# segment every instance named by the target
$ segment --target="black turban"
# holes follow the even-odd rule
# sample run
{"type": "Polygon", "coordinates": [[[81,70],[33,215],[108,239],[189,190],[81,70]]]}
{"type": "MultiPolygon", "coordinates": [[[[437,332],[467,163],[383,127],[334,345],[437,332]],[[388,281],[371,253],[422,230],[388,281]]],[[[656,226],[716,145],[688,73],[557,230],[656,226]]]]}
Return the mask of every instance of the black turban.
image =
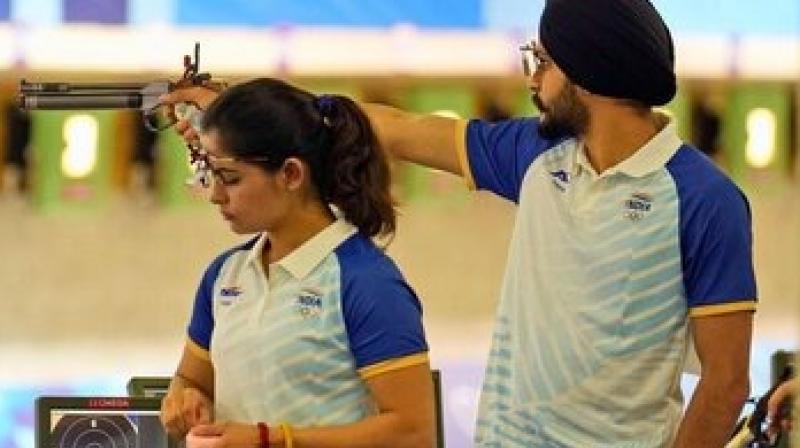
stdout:
{"type": "Polygon", "coordinates": [[[659,14],[648,0],[547,0],[540,22],[539,35],[543,47],[569,80],[592,93],[610,97],[635,100],[651,106],[667,104],[676,94],[676,79],[674,71],[674,49],[670,32],[659,14]]]}

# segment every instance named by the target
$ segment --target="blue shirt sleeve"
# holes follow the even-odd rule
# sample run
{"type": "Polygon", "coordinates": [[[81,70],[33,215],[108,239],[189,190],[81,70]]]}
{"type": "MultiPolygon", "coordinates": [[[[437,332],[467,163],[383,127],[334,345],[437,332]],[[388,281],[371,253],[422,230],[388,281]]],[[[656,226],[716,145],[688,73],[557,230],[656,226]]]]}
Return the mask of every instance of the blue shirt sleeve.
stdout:
{"type": "Polygon", "coordinates": [[[428,351],[421,319],[422,312],[419,299],[394,265],[386,256],[382,255],[372,263],[355,266],[343,266],[342,308],[351,350],[354,357],[357,370],[380,362],[428,351]]]}
{"type": "Polygon", "coordinates": [[[478,120],[473,120],[468,123],[466,133],[466,151],[471,173],[477,188],[490,191],[517,204],[523,179],[529,167],[537,157],[550,148],[557,145],[560,141],[545,139],[538,134],[539,120],[536,118],[520,118],[494,123],[478,120]]]}
{"type": "Polygon", "coordinates": [[[210,348],[210,343],[211,337],[214,327],[214,321],[212,309],[212,302],[214,294],[214,285],[224,262],[233,251],[228,251],[215,259],[207,268],[197,289],[190,321],[188,328],[188,336],[197,345],[207,350],[210,348]]]}
{"type": "Polygon", "coordinates": [[[684,171],[683,179],[678,179],[678,190],[681,202],[680,215],[681,248],[685,290],[689,308],[748,300],[755,300],[757,292],[752,257],[751,213],[747,199],[737,186],[715,168],[703,167],[707,162],[702,155],[703,159],[684,171]]]}

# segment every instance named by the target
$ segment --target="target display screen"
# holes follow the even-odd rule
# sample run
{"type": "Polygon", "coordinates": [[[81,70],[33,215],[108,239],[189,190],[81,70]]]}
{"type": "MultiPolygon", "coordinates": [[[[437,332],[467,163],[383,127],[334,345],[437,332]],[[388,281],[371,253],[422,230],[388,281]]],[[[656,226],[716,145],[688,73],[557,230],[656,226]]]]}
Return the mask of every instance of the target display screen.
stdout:
{"type": "Polygon", "coordinates": [[[167,448],[171,445],[159,420],[160,398],[96,397],[42,397],[37,400],[37,436],[36,448],[167,448]]]}

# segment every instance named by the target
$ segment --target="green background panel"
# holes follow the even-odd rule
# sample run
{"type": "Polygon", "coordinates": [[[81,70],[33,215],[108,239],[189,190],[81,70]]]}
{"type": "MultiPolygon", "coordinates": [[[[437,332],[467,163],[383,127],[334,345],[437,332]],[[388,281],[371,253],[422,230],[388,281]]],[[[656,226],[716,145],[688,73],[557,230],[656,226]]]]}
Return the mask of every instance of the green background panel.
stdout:
{"type": "Polygon", "coordinates": [[[192,193],[186,182],[192,175],[189,163],[189,153],[185,143],[174,130],[170,129],[159,133],[157,141],[156,166],[157,174],[157,194],[159,202],[162,206],[169,208],[195,204],[200,202],[192,193]]]}
{"type": "Polygon", "coordinates": [[[528,89],[521,89],[516,97],[516,99],[513,112],[514,116],[525,117],[539,116],[539,112],[532,100],[531,93],[528,89]]]}
{"type": "Polygon", "coordinates": [[[110,154],[114,150],[113,139],[114,111],[36,111],[32,114],[31,149],[33,158],[32,171],[33,180],[32,197],[33,202],[38,208],[47,210],[65,208],[94,208],[107,201],[110,191],[110,154]],[[67,118],[78,115],[88,115],[96,119],[98,124],[97,156],[96,165],[86,177],[78,179],[67,178],[62,172],[61,161],[66,145],[64,138],[64,126],[67,118]]]}
{"type": "Polygon", "coordinates": [[[737,182],[751,188],[757,183],[763,183],[765,179],[782,179],[788,176],[790,165],[791,90],[786,86],[778,84],[742,84],[732,88],[722,126],[723,145],[730,174],[737,182]],[[746,124],[748,113],[757,108],[766,108],[773,112],[776,118],[775,157],[771,164],[764,168],[755,168],[748,166],[745,152],[748,139],[746,124]],[[775,176],[764,176],[766,170],[775,176]]]}
{"type": "Polygon", "coordinates": [[[676,125],[678,134],[681,139],[688,142],[692,137],[691,132],[691,119],[692,121],[690,102],[684,90],[679,88],[675,96],[664,108],[671,114],[676,125]]]}

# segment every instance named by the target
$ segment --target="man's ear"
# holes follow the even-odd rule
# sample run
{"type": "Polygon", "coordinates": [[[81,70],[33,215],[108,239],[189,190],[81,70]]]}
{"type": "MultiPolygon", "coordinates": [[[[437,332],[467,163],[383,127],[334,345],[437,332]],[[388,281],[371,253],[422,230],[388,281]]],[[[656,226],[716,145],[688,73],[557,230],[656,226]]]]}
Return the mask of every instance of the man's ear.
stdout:
{"type": "Polygon", "coordinates": [[[308,175],[308,171],[307,166],[298,158],[294,157],[290,157],[285,160],[281,170],[281,175],[286,189],[290,191],[296,191],[301,188],[305,179],[308,175]]]}
{"type": "Polygon", "coordinates": [[[577,98],[584,106],[588,108],[592,108],[597,105],[607,104],[618,100],[593,93],[580,86],[573,84],[575,90],[575,94],[577,98]]]}

